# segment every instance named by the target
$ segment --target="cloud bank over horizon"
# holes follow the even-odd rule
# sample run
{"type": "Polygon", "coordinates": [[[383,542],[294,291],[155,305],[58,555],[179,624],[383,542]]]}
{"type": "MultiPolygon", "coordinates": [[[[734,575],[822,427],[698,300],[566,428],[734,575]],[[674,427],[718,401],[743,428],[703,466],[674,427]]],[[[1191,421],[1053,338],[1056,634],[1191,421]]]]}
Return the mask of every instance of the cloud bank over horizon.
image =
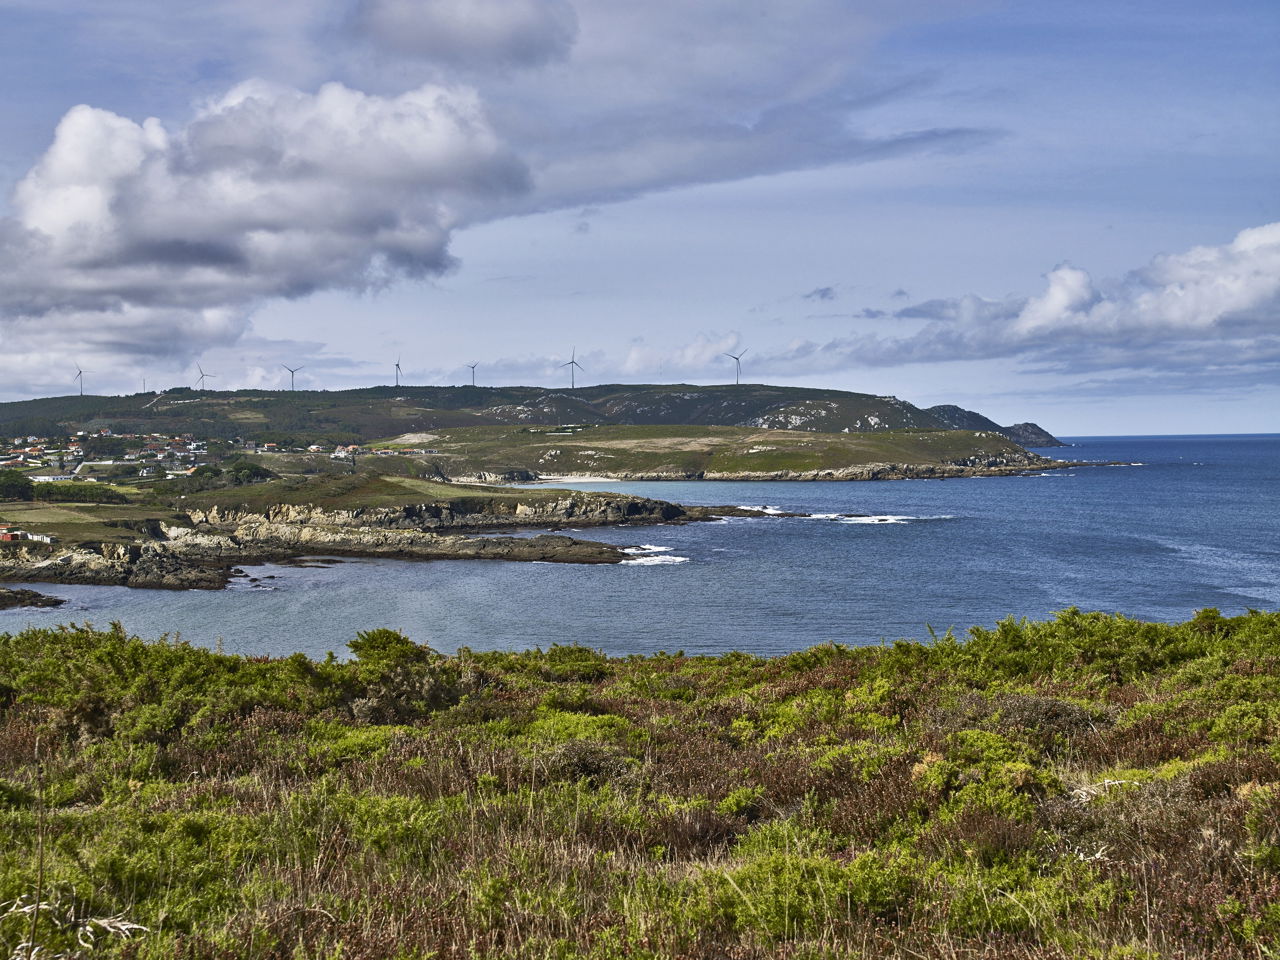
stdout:
{"type": "MultiPolygon", "coordinates": [[[[848,55],[895,25],[973,6],[960,0],[871,5],[855,14],[836,0],[803,0],[782,12],[763,0],[714,0],[692,11],[666,1],[623,10],[602,0],[362,0],[343,12],[331,2],[309,13],[294,4],[260,26],[318,57],[324,49],[323,19],[345,19],[349,29],[327,34],[334,61],[377,93],[331,79],[310,92],[285,84],[249,79],[197,105],[189,120],[176,126],[83,104],[70,108],[57,125],[52,144],[13,189],[10,215],[0,220],[0,378],[30,390],[61,381],[61,370],[46,376],[71,340],[84,363],[125,371],[164,357],[183,367],[207,350],[235,345],[251,332],[253,312],[267,302],[330,290],[363,291],[440,276],[457,265],[448,248],[453,231],[470,224],[541,210],[615,201],[655,191],[829,164],[968,147],[988,136],[984,131],[939,128],[868,135],[849,123],[860,99],[893,97],[856,77],[857,58],[848,55]]],[[[243,4],[223,0],[242,19],[243,4]]]]}
{"type": "MultiPolygon", "coordinates": [[[[199,10],[140,0],[102,6],[83,0],[0,0],[67,44],[85,63],[66,62],[70,73],[126,79],[63,102],[53,80],[33,103],[59,103],[39,120],[52,142],[0,157],[16,174],[7,210],[0,209],[0,398],[69,390],[68,369],[83,363],[101,389],[131,389],[142,374],[177,378],[208,354],[236,360],[219,386],[277,386],[282,356],[344,387],[375,374],[360,319],[332,323],[323,335],[305,318],[264,333],[263,314],[337,294],[377,307],[396,288],[436,295],[459,275],[458,236],[562,210],[584,259],[556,265],[563,283],[491,329],[493,292],[460,324],[473,342],[433,341],[423,379],[455,378],[460,361],[479,355],[493,378],[555,380],[560,359],[546,350],[540,327],[582,347],[584,326],[600,339],[581,356],[591,380],[725,379],[726,352],[751,344],[750,377],[788,379],[984,362],[1075,381],[1080,389],[1137,393],[1275,384],[1280,354],[1280,225],[1234,218],[1230,243],[1191,246],[1226,229],[1141,247],[1099,269],[1089,247],[1065,247],[1007,270],[999,285],[946,270],[885,273],[884,263],[807,269],[805,214],[831,198],[805,194],[803,172],[862,169],[861,195],[932,208],[915,227],[938,268],[972,239],[929,240],[949,220],[963,221],[973,201],[966,177],[1011,179],[991,165],[1006,155],[1025,179],[1006,202],[1044,249],[1060,223],[1037,203],[1057,189],[1080,208],[1112,204],[1044,171],[1047,158],[1089,153],[1092,131],[1111,123],[1118,158],[1131,135],[1141,167],[1156,143],[1181,196],[1230,178],[1204,135],[1185,147],[1156,111],[1108,115],[1080,64],[1046,49],[1047,101],[1020,102],[1022,73],[950,79],[952,58],[1020,64],[1027,36],[1054,29],[1054,13],[1009,20],[1007,37],[993,31],[1003,0],[795,0],[713,0],[620,5],[606,0],[283,0],[269,7],[246,0],[213,0],[199,10]],[[629,269],[647,288],[664,289],[682,267],[647,255],[674,246],[695,221],[671,215],[608,267],[588,256],[618,221],[611,212],[662,195],[705,198],[717,188],[787,181],[790,187],[755,191],[761,205],[726,229],[754,235],[754,251],[737,244],[716,301],[642,301],[666,320],[626,304],[615,326],[568,320],[561,312],[597,274],[629,269]],[[793,265],[787,283],[720,310],[750,275],[779,262],[793,265]],[[1091,112],[1089,123],[1076,123],[1061,91],[1091,112]],[[1164,248],[1144,266],[1105,279],[1164,248]],[[1070,253],[1038,283],[1034,273],[1070,253]],[[962,291],[1011,289],[997,298],[962,291]]],[[[1098,3],[1084,20],[1104,38],[1143,28],[1144,18],[1098,3]]],[[[873,229],[854,212],[827,237],[829,247],[873,229]]],[[[438,334],[420,308],[395,320],[405,333],[438,334]]],[[[1245,156],[1266,146],[1264,127],[1253,142],[1220,146],[1245,156]]],[[[1205,27],[1191,15],[1169,27],[1198,39],[1205,27]]],[[[1121,71],[1125,61],[1104,49],[1095,63],[1121,71]]],[[[716,224],[727,211],[710,205],[697,215],[716,224]]],[[[1184,88],[1186,110],[1204,114],[1184,88]]],[[[897,270],[914,248],[899,246],[897,270]]]]}
{"type": "MultiPolygon", "coordinates": [[[[1095,281],[1085,270],[1063,263],[1046,273],[1044,290],[1032,296],[990,300],[971,294],[901,307],[889,318],[892,326],[924,323],[911,333],[863,333],[821,341],[799,340],[778,348],[755,349],[746,365],[751,377],[791,377],[881,367],[1008,359],[1033,372],[1078,375],[1112,374],[1089,382],[1089,390],[1107,382],[1120,392],[1149,389],[1155,379],[1176,377],[1180,390],[1204,390],[1230,375],[1242,389],[1280,379],[1280,222],[1241,231],[1230,243],[1159,256],[1118,279],[1095,281]]],[[[624,381],[660,375],[700,380],[722,378],[733,364],[724,357],[744,346],[740,332],[703,333],[681,344],[634,344],[614,356],[599,350],[581,356],[589,382],[624,381]]],[[[501,357],[485,361],[488,374],[515,378],[552,378],[563,358],[551,353],[545,356],[501,357]]],[[[802,295],[800,299],[826,301],[836,296],[827,286],[802,295]]]]}

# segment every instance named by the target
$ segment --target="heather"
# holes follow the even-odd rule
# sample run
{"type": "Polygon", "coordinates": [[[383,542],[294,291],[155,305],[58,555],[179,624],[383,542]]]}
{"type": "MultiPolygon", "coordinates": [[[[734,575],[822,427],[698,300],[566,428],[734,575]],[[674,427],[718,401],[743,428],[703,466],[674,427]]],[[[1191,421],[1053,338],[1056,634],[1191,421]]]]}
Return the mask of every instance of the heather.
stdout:
{"type": "Polygon", "coordinates": [[[1005,621],[992,630],[871,647],[822,646],[770,659],[743,654],[610,657],[584,647],[442,655],[389,629],[352,637],[349,659],[251,658],[77,625],[0,636],[0,956],[182,958],[818,958],[822,957],[1211,958],[1280,956],[1280,613],[1225,617],[1210,609],[1176,626],[1068,609],[1049,622],[1005,621]]]}

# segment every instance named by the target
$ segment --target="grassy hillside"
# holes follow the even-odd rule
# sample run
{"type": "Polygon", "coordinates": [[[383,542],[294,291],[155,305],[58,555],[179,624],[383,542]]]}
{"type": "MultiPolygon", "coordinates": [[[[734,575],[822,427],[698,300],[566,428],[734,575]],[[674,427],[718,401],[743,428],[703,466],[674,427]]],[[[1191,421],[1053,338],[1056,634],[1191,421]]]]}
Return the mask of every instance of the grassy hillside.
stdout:
{"type": "Polygon", "coordinates": [[[448,477],[524,470],[543,474],[642,473],[682,474],[829,470],[869,463],[936,464],[974,458],[999,457],[1024,454],[1021,448],[999,435],[959,431],[896,431],[867,434],[832,434],[793,430],[703,426],[617,426],[601,425],[573,431],[502,427],[478,427],[441,430],[415,437],[413,444],[440,451],[426,461],[448,477]]]}
{"type": "Polygon", "coordinates": [[[212,391],[174,390],[158,399],[150,393],[124,397],[71,396],[0,404],[0,436],[59,434],[68,430],[109,428],[119,433],[192,433],[202,437],[350,441],[442,428],[491,424],[541,424],[586,423],[731,425],[839,432],[944,428],[939,419],[897,398],[836,391],[748,384],[701,387],[678,385],[602,385],[574,390],[531,387],[379,387],[346,391],[212,391]]]}
{"type": "Polygon", "coordinates": [[[609,658],[584,648],[442,657],[387,630],[353,637],[351,662],[241,657],[78,626],[0,636],[0,955],[22,956],[33,925],[40,956],[77,955],[76,934],[93,933],[95,957],[262,960],[410,958],[1021,958],[1025,960],[1275,957],[1280,930],[1280,613],[1224,618],[1209,610],[1176,627],[1068,610],[1050,623],[1004,622],[967,640],[854,649],[830,645],[768,660],[742,654],[609,658]]]}

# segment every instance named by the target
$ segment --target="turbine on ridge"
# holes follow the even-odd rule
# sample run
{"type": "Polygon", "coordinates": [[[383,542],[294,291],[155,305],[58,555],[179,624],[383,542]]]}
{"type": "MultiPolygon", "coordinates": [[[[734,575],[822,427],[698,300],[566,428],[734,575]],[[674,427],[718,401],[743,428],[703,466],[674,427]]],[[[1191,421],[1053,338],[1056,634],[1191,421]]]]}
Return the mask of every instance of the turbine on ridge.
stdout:
{"type": "Polygon", "coordinates": [[[575,389],[576,386],[575,371],[582,369],[580,364],[576,362],[576,346],[571,349],[571,360],[561,365],[562,367],[566,366],[570,368],[571,378],[571,390],[575,389]]]}
{"type": "Polygon", "coordinates": [[[741,366],[741,357],[745,355],[748,349],[744,348],[740,353],[736,355],[728,353],[722,354],[725,356],[735,360],[735,385],[740,384],[741,366]]]}
{"type": "Polygon", "coordinates": [[[207,379],[216,378],[216,375],[206,373],[198,362],[197,367],[199,374],[196,385],[196,389],[203,389],[205,380],[207,379]]]}

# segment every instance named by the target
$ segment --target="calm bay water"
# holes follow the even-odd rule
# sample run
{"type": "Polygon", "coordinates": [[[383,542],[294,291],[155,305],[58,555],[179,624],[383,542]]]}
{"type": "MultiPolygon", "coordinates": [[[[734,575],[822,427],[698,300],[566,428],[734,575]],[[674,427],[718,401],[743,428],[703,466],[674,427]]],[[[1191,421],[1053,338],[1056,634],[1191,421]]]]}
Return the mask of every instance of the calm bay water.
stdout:
{"type": "Polygon", "coordinates": [[[70,601],[59,609],[0,611],[0,632],[72,621],[104,625],[113,620],[145,638],[175,633],[192,642],[253,654],[345,652],[345,643],[360,630],[387,625],[443,650],[533,647],[575,641],[617,654],[682,650],[699,653],[740,649],[768,655],[824,642],[869,643],[993,623],[1008,615],[1042,618],[1068,605],[1176,622],[1209,605],[1229,614],[1280,607],[1280,435],[1255,436],[1075,438],[1073,448],[1050,452],[1068,459],[1124,461],[1135,465],[1078,468],[1033,477],[867,483],[610,483],[578,485],[696,504],[766,505],[813,516],[583,531],[583,537],[651,548],[626,565],[591,567],[482,561],[412,562],[352,559],[327,568],[249,567],[260,583],[238,581],[226,592],[139,591],[113,587],[31,586],[70,601]],[[850,513],[870,515],[856,520],[829,516],[850,513]]]}

